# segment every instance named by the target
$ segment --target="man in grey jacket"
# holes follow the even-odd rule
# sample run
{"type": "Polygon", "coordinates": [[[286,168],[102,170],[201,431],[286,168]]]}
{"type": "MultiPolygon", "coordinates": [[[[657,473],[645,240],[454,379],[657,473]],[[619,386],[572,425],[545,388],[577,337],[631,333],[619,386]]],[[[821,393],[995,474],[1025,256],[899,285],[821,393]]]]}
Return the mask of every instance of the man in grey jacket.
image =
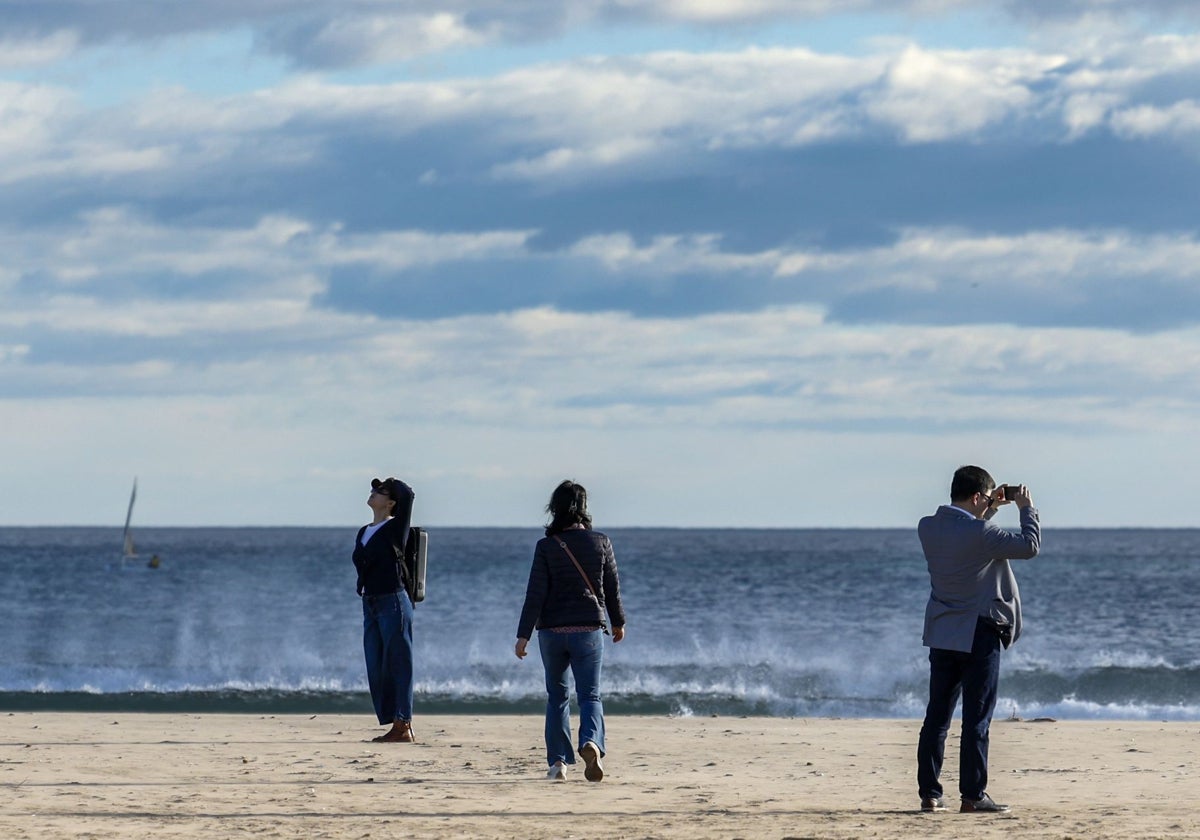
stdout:
{"type": "Polygon", "coordinates": [[[1008,560],[1033,558],[1040,550],[1039,517],[1025,485],[998,488],[987,471],[977,466],[962,466],[953,474],[950,502],[919,522],[918,531],[932,583],[925,615],[923,644],[929,648],[930,674],[929,700],[918,743],[918,782],[922,811],[946,811],[939,777],[944,757],[944,744],[958,700],[963,699],[959,784],[962,812],[1000,812],[1009,807],[995,803],[987,793],[989,730],[998,692],[1000,653],[1019,638],[1022,628],[1019,589],[1008,560]],[[1019,508],[1021,533],[1013,533],[988,522],[1000,506],[1012,502],[1019,508]]]}

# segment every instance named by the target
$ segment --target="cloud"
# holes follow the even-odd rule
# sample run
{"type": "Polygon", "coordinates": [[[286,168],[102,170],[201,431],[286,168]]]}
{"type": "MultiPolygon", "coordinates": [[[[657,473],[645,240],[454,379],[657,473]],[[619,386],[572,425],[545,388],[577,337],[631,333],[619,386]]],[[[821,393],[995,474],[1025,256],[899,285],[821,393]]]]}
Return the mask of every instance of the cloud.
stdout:
{"type": "Polygon", "coordinates": [[[816,19],[834,15],[875,12],[932,13],[970,6],[968,0],[911,0],[899,2],[882,0],[612,0],[591,4],[596,15],[686,22],[691,24],[714,25],[784,19],[816,19]]]}
{"type": "MultiPolygon", "coordinates": [[[[261,0],[252,3],[222,0],[172,5],[169,10],[154,0],[109,0],[101,5],[85,0],[43,0],[37,3],[9,0],[0,3],[0,39],[16,42],[15,60],[35,63],[78,46],[156,40],[238,29],[251,31],[260,50],[281,55],[302,68],[329,68],[408,60],[442,52],[505,43],[519,44],[560,36],[570,31],[613,24],[634,25],[688,24],[699,28],[814,20],[849,14],[937,17],[972,10],[995,12],[996,4],[982,0],[663,0],[565,0],[555,3],[533,0],[261,0]]],[[[1064,21],[1100,26],[1107,20],[1120,20],[1123,26],[1153,18],[1196,20],[1196,7],[1190,0],[1008,0],[1001,8],[1034,27],[1064,21]]]]}
{"type": "Polygon", "coordinates": [[[51,125],[55,118],[71,100],[70,94],[60,89],[4,81],[0,81],[0,155],[24,154],[49,141],[52,133],[51,125]]]}
{"type": "MultiPolygon", "coordinates": [[[[159,224],[119,207],[86,213],[75,225],[35,233],[0,228],[0,245],[7,254],[0,315],[14,391],[104,388],[187,388],[166,371],[256,368],[265,358],[288,367],[315,354],[352,354],[365,343],[402,333],[406,358],[427,360],[440,353],[501,360],[506,354],[457,332],[442,348],[411,343],[421,324],[505,324],[534,334],[544,326],[548,347],[557,346],[559,324],[596,316],[621,318],[619,344],[645,330],[683,337],[699,323],[705,331],[786,311],[783,323],[820,327],[828,354],[856,356],[841,340],[880,331],[961,330],[1101,330],[1116,335],[1170,335],[1197,329],[1200,314],[1200,240],[1193,234],[1136,235],[1126,232],[1046,231],[1005,236],[950,229],[906,229],[887,245],[833,249],[784,245],[757,251],[733,251],[715,234],[657,236],[643,242],[625,232],[588,235],[555,248],[538,247],[534,229],[444,233],[411,229],[362,232],[285,216],[262,217],[246,228],[159,224]],[[82,372],[93,365],[109,372],[93,381],[82,372]],[[75,371],[59,382],[46,372],[75,371]]],[[[722,360],[717,380],[741,383],[721,399],[755,401],[789,389],[755,371],[730,373],[722,360]]],[[[686,381],[713,381],[700,364],[654,398],[661,401],[686,381]]],[[[658,365],[647,340],[629,346],[647,367],[658,365]]],[[[206,389],[240,381],[237,377],[202,377],[206,389]]],[[[724,350],[705,354],[705,364],[716,364],[724,350]]]]}
{"type": "Polygon", "coordinates": [[[78,39],[75,33],[64,29],[45,33],[31,38],[14,35],[7,37],[0,37],[0,69],[30,67],[51,64],[72,54],[78,48],[78,39]]]}
{"type": "Polygon", "coordinates": [[[487,27],[476,29],[467,24],[463,14],[431,11],[425,14],[392,13],[388,14],[341,14],[322,20],[302,19],[298,22],[281,21],[265,28],[261,42],[271,51],[285,55],[302,66],[317,68],[344,67],[367,64],[400,62],[450,50],[477,47],[496,39],[496,34],[487,27]]]}
{"type": "Polygon", "coordinates": [[[908,142],[926,142],[973,136],[983,129],[1024,116],[1035,96],[1030,83],[1047,75],[1065,62],[1063,57],[1012,53],[935,53],[909,47],[891,63],[879,89],[866,95],[866,112],[879,121],[894,125],[908,142]]]}
{"type": "Polygon", "coordinates": [[[935,144],[1044,146],[1107,136],[1185,141],[1193,121],[1188,83],[1200,74],[1200,39],[1158,36],[1098,57],[1020,50],[932,51],[911,44],[894,52],[849,57],[778,48],[702,54],[667,52],[636,57],[584,59],[515,70],[488,78],[368,85],[336,84],[306,76],[251,93],[214,99],[171,88],[110,109],[86,110],[64,89],[8,82],[0,92],[0,173],[7,184],[45,180],[130,176],[139,193],[150,176],[175,190],[189,179],[211,190],[213,173],[254,173],[254,179],[338,165],[329,156],[359,153],[365,144],[393,144],[392,170],[420,160],[406,187],[435,187],[488,180],[562,187],[588,180],[721,174],[724,159],[764,151],[795,152],[854,144],[903,145],[935,144]]]}
{"type": "Polygon", "coordinates": [[[91,116],[84,111],[72,93],[59,87],[0,81],[0,184],[30,180],[96,176],[102,177],[167,169],[175,157],[170,145],[144,142],[130,137],[125,124],[118,130],[90,122],[91,116]]]}
{"type": "Polygon", "coordinates": [[[1194,138],[1200,131],[1200,104],[1195,99],[1173,103],[1170,107],[1160,108],[1146,105],[1118,110],[1111,117],[1111,124],[1118,134],[1130,137],[1148,137],[1163,135],[1181,139],[1194,138]]]}
{"type": "Polygon", "coordinates": [[[1190,0],[1003,0],[1003,6],[1016,15],[1029,19],[1075,19],[1109,15],[1135,18],[1149,16],[1190,19],[1195,18],[1198,10],[1190,0]]]}
{"type": "Polygon", "coordinates": [[[155,339],[155,358],[213,358],[272,352],[291,341],[287,321],[311,310],[362,320],[441,319],[546,308],[583,314],[618,310],[640,318],[675,318],[810,305],[838,324],[999,324],[1157,332],[1187,328],[1197,310],[1193,220],[1198,212],[1194,100],[1177,98],[1200,59],[1194,38],[1155,39],[1095,57],[1019,50],[901,50],[852,58],[792,49],[581,59],[529,67],[487,78],[349,86],[304,76],[251,93],[217,98],[171,89],[109,108],[88,109],[62,88],[6,82],[0,102],[0,177],[7,180],[0,227],[6,258],[0,282],[16,344],[29,346],[34,360],[81,351],[76,343],[35,340],[51,321],[31,316],[33,301],[89,334],[83,312],[115,310],[105,321],[131,341],[104,345],[114,358],[135,354],[134,335],[155,339]],[[157,305],[131,321],[131,301],[157,305]],[[254,321],[275,326],[256,339],[254,321]],[[254,316],[243,323],[228,301],[254,316]],[[222,317],[230,330],[207,332],[222,317]]]}
{"type": "Polygon", "coordinates": [[[29,345],[0,345],[0,363],[5,363],[22,358],[29,354],[29,345]]]}
{"type": "Polygon", "coordinates": [[[108,356],[92,340],[93,360],[76,351],[46,358],[38,353],[9,352],[0,363],[6,395],[32,395],[269,397],[286,405],[306,405],[305,394],[320,393],[321,401],[304,409],[310,418],[329,417],[367,393],[374,393],[385,370],[389,393],[413,395],[413,399],[385,400],[387,422],[399,426],[431,423],[466,429],[650,429],[683,426],[713,429],[880,430],[923,434],[931,429],[996,429],[1020,421],[1026,430],[1064,430],[1083,424],[1095,430],[1183,428],[1200,401],[1191,363],[1200,349],[1200,332],[1194,328],[1137,336],[1114,330],[967,326],[845,325],[827,320],[818,307],[798,306],[670,319],[642,318],[614,312],[574,313],[548,308],[397,323],[365,315],[352,318],[302,305],[274,311],[264,301],[184,306],[146,301],[118,308],[95,301],[49,301],[54,315],[63,317],[56,342],[84,324],[83,312],[90,304],[93,319],[116,316],[177,321],[193,335],[238,344],[237,330],[259,321],[257,341],[239,355],[157,354],[162,344],[142,342],[143,357],[108,356]],[[1037,417],[1028,417],[1029,400],[1036,399],[1037,417]]]}

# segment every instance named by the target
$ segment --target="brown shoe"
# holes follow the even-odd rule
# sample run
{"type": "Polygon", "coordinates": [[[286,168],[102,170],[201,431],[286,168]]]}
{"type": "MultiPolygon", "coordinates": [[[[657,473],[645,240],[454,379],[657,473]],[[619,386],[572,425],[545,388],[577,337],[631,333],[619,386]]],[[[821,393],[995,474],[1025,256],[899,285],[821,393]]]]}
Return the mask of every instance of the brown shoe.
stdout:
{"type": "Polygon", "coordinates": [[[412,729],[411,723],[407,721],[397,721],[390,730],[382,735],[372,739],[375,742],[385,743],[390,742],[415,743],[415,735],[412,729]]]}
{"type": "Polygon", "coordinates": [[[984,793],[981,799],[975,800],[963,799],[960,809],[960,813],[998,813],[1010,811],[1009,805],[995,803],[988,794],[984,793]]]}
{"type": "Polygon", "coordinates": [[[942,797],[926,797],[921,800],[921,812],[943,812],[948,810],[945,801],[942,797]]]}

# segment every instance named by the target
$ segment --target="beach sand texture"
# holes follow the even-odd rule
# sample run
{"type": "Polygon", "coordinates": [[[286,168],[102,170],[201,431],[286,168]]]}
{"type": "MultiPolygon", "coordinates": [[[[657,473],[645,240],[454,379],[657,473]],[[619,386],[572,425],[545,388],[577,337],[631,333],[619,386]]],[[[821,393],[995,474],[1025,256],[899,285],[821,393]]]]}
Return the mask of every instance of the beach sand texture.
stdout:
{"type": "Polygon", "coordinates": [[[913,760],[919,722],[908,720],[610,717],[605,781],[586,783],[578,764],[566,783],[545,782],[541,716],[417,716],[418,744],[373,744],[368,739],[380,732],[369,715],[290,716],[14,713],[0,716],[0,838],[365,838],[369,837],[484,838],[1067,838],[1200,837],[1200,798],[1196,754],[1200,725],[1180,722],[996,722],[992,726],[990,793],[1014,807],[1009,815],[957,814],[957,721],[948,744],[946,787],[955,812],[921,815],[915,789],[913,760]]]}

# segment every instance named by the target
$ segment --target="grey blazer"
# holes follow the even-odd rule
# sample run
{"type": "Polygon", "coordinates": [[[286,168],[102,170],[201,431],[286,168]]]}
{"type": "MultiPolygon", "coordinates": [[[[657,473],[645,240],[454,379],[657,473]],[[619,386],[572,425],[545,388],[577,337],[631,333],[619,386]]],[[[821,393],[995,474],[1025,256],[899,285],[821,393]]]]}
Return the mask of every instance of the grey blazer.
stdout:
{"type": "Polygon", "coordinates": [[[946,504],[919,522],[918,531],[930,575],[931,591],[925,614],[923,644],[929,647],[970,653],[978,618],[982,616],[1011,628],[1011,643],[1019,638],[1022,626],[1019,589],[1008,559],[1030,559],[1038,554],[1040,547],[1039,513],[1031,506],[1020,509],[1020,533],[1013,533],[946,504]]]}

